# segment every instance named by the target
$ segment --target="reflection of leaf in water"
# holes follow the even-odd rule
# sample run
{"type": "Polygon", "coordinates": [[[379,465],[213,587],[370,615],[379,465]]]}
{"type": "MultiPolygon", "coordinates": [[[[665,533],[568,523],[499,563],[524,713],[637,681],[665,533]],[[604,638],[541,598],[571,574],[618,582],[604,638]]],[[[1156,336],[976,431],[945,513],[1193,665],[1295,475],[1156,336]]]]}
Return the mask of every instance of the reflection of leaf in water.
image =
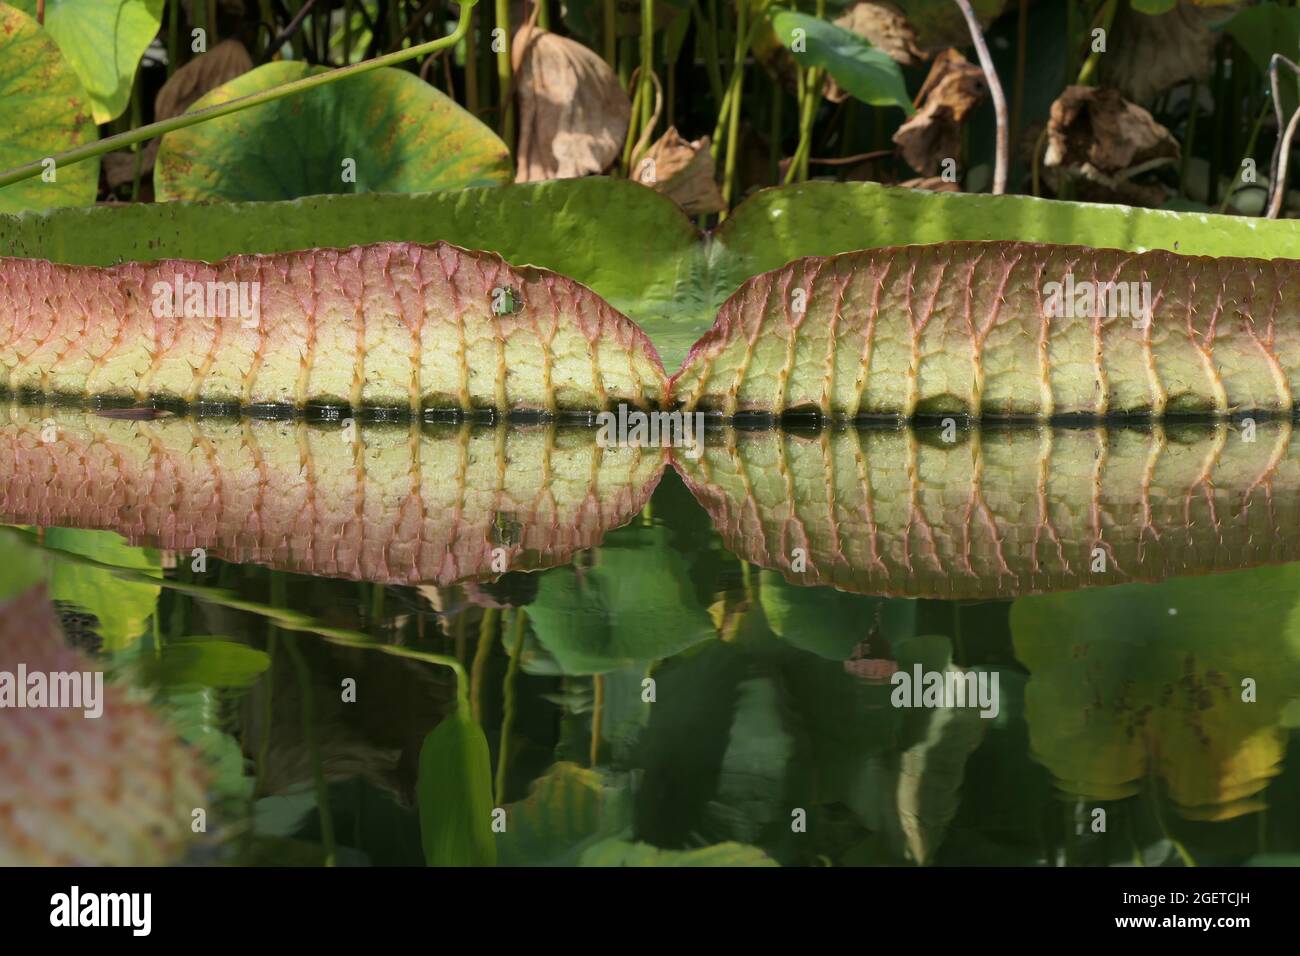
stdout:
{"type": "Polygon", "coordinates": [[[670,532],[662,527],[630,527],[610,534],[595,553],[592,567],[558,567],[543,574],[535,601],[528,608],[537,638],[569,675],[602,673],[633,662],[663,659],[716,635],[710,617],[696,598],[683,557],[670,543],[670,532]]]}
{"type": "Polygon", "coordinates": [[[1011,428],[968,432],[960,443],[944,443],[934,429],[848,429],[806,434],[778,430],[729,432],[726,441],[710,444],[698,462],[678,455],[673,464],[709,514],[728,548],[744,560],[778,571],[790,582],[877,595],[981,598],[1160,579],[1176,574],[1206,573],[1300,558],[1300,443],[1293,440],[1290,421],[1260,422],[1251,442],[1225,425],[1095,429],[1011,428]]]}
{"type": "Polygon", "coordinates": [[[726,867],[775,866],[778,865],[759,848],[732,842],[723,843],[691,850],[665,850],[643,843],[635,843],[620,839],[611,839],[595,845],[582,854],[578,865],[596,867],[623,866],[646,867],[726,867]]]}
{"type": "Polygon", "coordinates": [[[419,760],[418,798],[422,840],[427,864],[431,866],[490,866],[496,862],[496,848],[492,825],[492,776],[487,742],[483,730],[464,709],[447,717],[430,732],[423,745],[419,760]]]}
{"type": "Polygon", "coordinates": [[[155,658],[145,657],[141,662],[145,675],[166,687],[243,688],[251,686],[270,665],[270,658],[266,653],[238,642],[210,636],[191,636],[164,644],[155,658]]]}
{"type": "Polygon", "coordinates": [[[833,661],[846,661],[878,623],[885,641],[889,642],[912,631],[915,620],[915,602],[858,595],[832,589],[803,587],[789,584],[773,571],[763,571],[760,576],[761,602],[766,619],[775,633],[794,646],[833,661]]]}
{"type": "Polygon", "coordinates": [[[1011,620],[1017,655],[1032,674],[1025,697],[1034,753],[1048,765],[1065,791],[1096,799],[1116,799],[1134,794],[1144,776],[1160,777],[1182,816],[1200,819],[1226,819],[1261,807],[1260,794],[1280,768],[1286,737],[1278,722],[1286,705],[1300,693],[1300,626],[1296,619],[1300,590],[1300,563],[1220,575],[1206,579],[1173,579],[1154,586],[1123,586],[1090,593],[1025,597],[1015,601],[1011,620]],[[1242,680],[1256,681],[1258,702],[1242,702],[1242,680]]]}
{"type": "MultiPolygon", "coordinates": [[[[97,629],[106,651],[120,650],[137,640],[143,633],[150,618],[155,612],[161,588],[132,581],[125,581],[102,569],[55,560],[50,567],[50,597],[93,613],[99,623],[97,629]]],[[[45,532],[45,545],[119,567],[141,570],[158,577],[162,577],[159,556],[153,549],[130,546],[115,532],[51,528],[45,532]]]]}
{"type": "MultiPolygon", "coordinates": [[[[0,483],[0,514],[15,522],[111,529],[187,556],[198,546],[230,560],[314,574],[402,584],[455,582],[499,576],[502,556],[510,569],[546,568],[598,543],[607,529],[625,523],[641,508],[657,484],[664,454],[660,449],[598,448],[594,431],[588,429],[375,425],[350,429],[292,421],[174,417],[152,421],[109,420],[73,408],[10,406],[0,429],[0,455],[19,463],[0,483]],[[40,441],[46,427],[57,429],[58,442],[40,441]]],[[[62,531],[66,541],[94,542],[98,548],[115,539],[62,531]]],[[[134,560],[119,551],[106,551],[104,561],[134,560]]]]}
{"type": "Polygon", "coordinates": [[[966,761],[983,740],[985,720],[975,710],[968,708],[934,709],[927,726],[925,737],[900,754],[897,791],[899,821],[913,859],[922,864],[930,862],[937,847],[941,844],[959,804],[966,761]]]}
{"type": "Polygon", "coordinates": [[[569,762],[558,762],[533,784],[529,796],[509,806],[507,831],[497,838],[500,865],[569,866],[576,864],[583,850],[598,840],[623,831],[630,821],[625,792],[600,773],[569,762]]]}

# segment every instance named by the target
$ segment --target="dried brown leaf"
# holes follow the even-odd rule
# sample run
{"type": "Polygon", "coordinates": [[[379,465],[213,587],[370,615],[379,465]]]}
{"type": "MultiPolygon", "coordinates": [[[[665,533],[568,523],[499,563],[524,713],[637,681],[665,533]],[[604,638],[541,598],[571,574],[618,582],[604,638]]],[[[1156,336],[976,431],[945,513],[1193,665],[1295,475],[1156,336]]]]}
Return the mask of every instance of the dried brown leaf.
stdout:
{"type": "Polygon", "coordinates": [[[512,44],[519,118],[516,182],[526,182],[579,177],[603,172],[619,157],[628,128],[631,105],[615,74],[601,57],[583,45],[532,26],[524,26],[512,44]]]}
{"type": "Polygon", "coordinates": [[[671,126],[647,151],[633,172],[633,179],[671,198],[690,216],[717,212],[725,208],[725,203],[716,183],[714,163],[710,151],[710,139],[706,137],[693,141],[687,141],[671,126]]]}
{"type": "Polygon", "coordinates": [[[1102,173],[1115,174],[1160,159],[1177,159],[1180,154],[1179,143],[1167,129],[1156,121],[1147,110],[1127,100],[1116,89],[1069,86],[1051,107],[1048,129],[1048,144],[1044,159],[1045,166],[1081,166],[1086,163],[1102,173]]]}
{"type": "Polygon", "coordinates": [[[961,126],[974,108],[987,94],[988,88],[982,69],[970,63],[957,49],[950,49],[938,55],[917,97],[918,111],[896,131],[893,137],[907,163],[926,177],[938,176],[943,159],[959,157],[961,143],[961,126]]]}

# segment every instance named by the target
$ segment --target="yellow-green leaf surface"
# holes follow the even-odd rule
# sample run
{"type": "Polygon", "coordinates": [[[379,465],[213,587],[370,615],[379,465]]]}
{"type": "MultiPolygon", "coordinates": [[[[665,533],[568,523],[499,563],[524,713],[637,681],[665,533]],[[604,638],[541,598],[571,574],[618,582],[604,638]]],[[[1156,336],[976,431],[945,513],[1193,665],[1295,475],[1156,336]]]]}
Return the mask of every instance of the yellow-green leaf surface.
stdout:
{"type": "MultiPolygon", "coordinates": [[[[87,94],[51,39],[34,20],[15,8],[0,2],[0,170],[34,162],[95,140],[98,135],[87,94]]],[[[41,176],[0,189],[0,214],[93,203],[96,195],[99,163],[98,159],[51,171],[53,182],[41,176]]]]}
{"type": "MultiPolygon", "coordinates": [[[[159,30],[165,0],[46,0],[45,29],[54,40],[90,96],[95,123],[106,123],[122,114],[128,105],[136,69],[146,49],[159,30]]],[[[15,5],[30,15],[35,15],[38,0],[12,0],[15,5]]]]}
{"type": "MultiPolygon", "coordinates": [[[[319,194],[381,192],[411,193],[510,183],[514,174],[506,145],[485,125],[445,95],[410,72],[384,68],[164,135],[154,176],[159,200],[279,200],[319,194]]],[[[276,62],[254,69],[210,91],[189,109],[195,111],[326,71],[300,62],[276,62]]]]}
{"type": "Polygon", "coordinates": [[[1224,425],[1136,430],[1017,428],[957,433],[946,443],[940,430],[826,430],[813,438],[785,431],[729,432],[697,461],[678,455],[674,464],[712,518],[727,547],[744,560],[779,571],[791,582],[864,593],[952,599],[992,598],[1208,573],[1300,559],[1300,450],[1288,421],[1260,423],[1248,433],[1224,425]]]}
{"type": "Polygon", "coordinates": [[[380,243],[369,246],[264,256],[238,256],[213,264],[172,261],[97,269],[55,265],[40,260],[0,259],[0,389],[238,404],[381,406],[419,413],[425,409],[520,411],[598,410],[625,402],[644,407],[661,403],[666,388],[662,367],[645,333],[583,286],[544,269],[513,268],[497,256],[450,246],[380,243]]]}
{"type": "Polygon", "coordinates": [[[895,416],[960,413],[976,417],[1025,417],[1143,415],[1260,411],[1290,412],[1300,385],[1300,264],[1293,260],[1191,257],[1157,250],[1141,254],[1085,247],[1005,242],[948,242],[804,259],[747,281],[724,305],[713,328],[698,342],[672,384],[673,397],[688,409],[723,413],[814,411],[824,417],[895,416]]]}
{"type": "MultiPolygon", "coordinates": [[[[187,555],[197,546],[234,562],[263,564],[294,572],[405,584],[448,584],[564,563],[577,551],[598,545],[606,531],[626,523],[646,504],[658,481],[665,455],[661,449],[600,448],[593,429],[310,424],[302,421],[163,418],[152,422],[115,419],[68,407],[0,406],[0,521],[106,531],[49,531],[46,542],[121,566],[157,568],[157,556],[123,545],[115,533],[187,555]]],[[[55,569],[69,590],[59,594],[100,614],[126,639],[153,610],[157,587],[114,580],[106,571],[60,564],[55,569]]]]}

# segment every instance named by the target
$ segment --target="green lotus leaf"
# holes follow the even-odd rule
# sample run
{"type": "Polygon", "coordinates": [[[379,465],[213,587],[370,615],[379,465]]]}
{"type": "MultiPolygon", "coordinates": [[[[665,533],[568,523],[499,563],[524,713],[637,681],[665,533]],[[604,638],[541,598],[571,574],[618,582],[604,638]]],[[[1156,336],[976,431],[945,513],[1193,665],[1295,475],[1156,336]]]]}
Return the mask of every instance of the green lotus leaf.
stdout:
{"type": "MultiPolygon", "coordinates": [[[[146,49],[160,29],[164,0],[46,0],[45,29],[57,44],[89,95],[95,123],[106,123],[122,114],[129,102],[137,67],[146,49]]],[[[13,4],[30,15],[35,15],[38,0],[12,0],[13,4]]]]}
{"type": "MultiPolygon", "coordinates": [[[[9,169],[45,158],[96,140],[98,136],[85,91],[52,40],[33,19],[16,9],[0,2],[0,169],[9,169]]],[[[0,214],[93,204],[97,189],[99,163],[97,159],[51,170],[47,173],[0,189],[0,214]]]]}
{"type": "Polygon", "coordinates": [[[898,64],[886,54],[855,33],[816,17],[792,11],[780,10],[772,16],[772,25],[777,36],[802,64],[824,67],[842,88],[860,101],[876,106],[897,106],[910,116],[914,110],[898,64]]]}
{"type": "MultiPolygon", "coordinates": [[[[384,68],[164,135],[154,178],[159,200],[280,200],[321,194],[382,192],[413,193],[507,184],[514,178],[508,149],[494,133],[455,102],[413,74],[393,68],[384,68]]],[[[191,112],[323,72],[326,68],[289,61],[263,65],[210,91],[190,108],[191,112]]]]}

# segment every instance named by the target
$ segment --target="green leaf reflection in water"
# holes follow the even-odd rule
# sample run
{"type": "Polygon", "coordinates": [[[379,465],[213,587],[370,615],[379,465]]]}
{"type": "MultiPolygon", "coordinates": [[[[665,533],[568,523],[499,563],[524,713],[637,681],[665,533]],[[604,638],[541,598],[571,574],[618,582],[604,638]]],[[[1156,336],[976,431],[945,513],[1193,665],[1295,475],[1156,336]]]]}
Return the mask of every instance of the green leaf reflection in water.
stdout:
{"type": "Polygon", "coordinates": [[[1287,704],[1300,694],[1300,563],[1223,574],[1204,579],[1176,578],[1151,586],[1121,586],[1096,592],[1021,597],[1012,608],[1012,627],[1017,655],[1031,671],[1026,704],[1033,749],[1067,793],[1105,801],[1134,795],[1144,777],[1158,780],[1181,816],[1199,820],[1229,819],[1265,807],[1264,791],[1281,766],[1288,736],[1280,721],[1287,704]]]}

